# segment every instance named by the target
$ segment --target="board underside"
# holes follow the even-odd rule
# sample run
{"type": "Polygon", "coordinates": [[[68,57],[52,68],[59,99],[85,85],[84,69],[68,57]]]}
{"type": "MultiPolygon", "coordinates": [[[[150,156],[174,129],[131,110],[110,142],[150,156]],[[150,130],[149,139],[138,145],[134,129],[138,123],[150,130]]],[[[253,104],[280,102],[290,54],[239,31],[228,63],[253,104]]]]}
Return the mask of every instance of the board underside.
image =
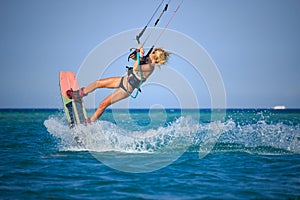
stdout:
{"type": "Polygon", "coordinates": [[[71,72],[60,72],[60,90],[64,108],[65,113],[70,127],[73,127],[78,124],[85,124],[86,122],[87,116],[83,101],[82,99],[77,100],[71,99],[67,97],[66,91],[71,89],[74,91],[78,90],[79,88],[75,73],[71,72]]]}

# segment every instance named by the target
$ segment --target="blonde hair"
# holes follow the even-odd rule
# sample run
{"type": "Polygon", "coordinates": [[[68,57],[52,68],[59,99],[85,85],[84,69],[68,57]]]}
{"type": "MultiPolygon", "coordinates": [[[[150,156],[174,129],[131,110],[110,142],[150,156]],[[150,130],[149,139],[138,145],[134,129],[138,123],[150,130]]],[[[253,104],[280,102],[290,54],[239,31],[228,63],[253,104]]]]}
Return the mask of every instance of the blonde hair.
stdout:
{"type": "Polygon", "coordinates": [[[159,65],[165,64],[167,61],[170,55],[168,52],[161,48],[155,48],[154,51],[156,56],[155,57],[155,63],[159,65]]]}

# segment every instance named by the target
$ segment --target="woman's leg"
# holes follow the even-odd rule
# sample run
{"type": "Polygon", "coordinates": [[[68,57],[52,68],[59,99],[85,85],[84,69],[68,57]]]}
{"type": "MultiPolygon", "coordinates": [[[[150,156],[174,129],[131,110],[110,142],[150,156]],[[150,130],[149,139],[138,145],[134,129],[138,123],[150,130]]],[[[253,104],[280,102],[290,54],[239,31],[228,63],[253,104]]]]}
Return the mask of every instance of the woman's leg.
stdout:
{"type": "Polygon", "coordinates": [[[95,89],[100,88],[118,88],[121,80],[121,77],[110,77],[112,78],[107,78],[99,80],[96,81],[90,84],[83,89],[83,91],[84,95],[88,95],[86,94],[93,92],[95,89]]]}
{"type": "Polygon", "coordinates": [[[123,90],[123,89],[120,88],[116,90],[111,94],[104,99],[99,105],[96,111],[92,116],[90,119],[92,122],[98,119],[102,114],[106,108],[110,105],[128,97],[129,95],[128,93],[123,90]]]}

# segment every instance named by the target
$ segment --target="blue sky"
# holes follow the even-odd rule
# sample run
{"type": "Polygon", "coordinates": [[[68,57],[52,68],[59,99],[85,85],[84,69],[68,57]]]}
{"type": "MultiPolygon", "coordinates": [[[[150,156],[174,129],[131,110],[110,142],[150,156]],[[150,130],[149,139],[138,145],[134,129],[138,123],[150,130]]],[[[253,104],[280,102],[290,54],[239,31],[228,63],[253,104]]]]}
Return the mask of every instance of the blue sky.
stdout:
{"type": "MultiPolygon", "coordinates": [[[[0,82],[2,87],[1,94],[0,108],[62,108],[58,84],[58,71],[72,71],[77,72],[87,55],[99,44],[111,36],[127,30],[143,27],[161,1],[157,0],[139,1],[132,0],[128,1],[74,0],[47,1],[29,0],[25,1],[13,0],[1,0],[0,5],[0,21],[1,25],[0,40],[0,65],[1,69],[0,82]]],[[[226,91],[227,101],[227,107],[234,108],[268,108],[278,105],[284,105],[290,108],[300,108],[300,56],[300,2],[296,0],[211,0],[207,1],[195,0],[185,0],[169,28],[180,32],[189,36],[203,47],[211,57],[220,71],[226,91]]],[[[209,107],[209,96],[205,90],[197,90],[202,101],[201,107],[209,107]]],[[[159,25],[162,27],[180,1],[172,0],[170,8],[159,25]]],[[[176,103],[172,104],[167,98],[159,98],[157,104],[166,104],[170,107],[176,107],[176,103]]],[[[179,67],[185,62],[174,59],[172,65],[179,67]]],[[[120,66],[115,73],[120,75],[124,74],[124,69],[120,66]]],[[[137,104],[142,108],[145,95],[137,104]]],[[[99,101],[108,93],[106,91],[99,95],[99,101]]],[[[184,76],[193,78],[192,71],[184,76]]],[[[128,64],[125,58],[124,65],[128,64]]]]}

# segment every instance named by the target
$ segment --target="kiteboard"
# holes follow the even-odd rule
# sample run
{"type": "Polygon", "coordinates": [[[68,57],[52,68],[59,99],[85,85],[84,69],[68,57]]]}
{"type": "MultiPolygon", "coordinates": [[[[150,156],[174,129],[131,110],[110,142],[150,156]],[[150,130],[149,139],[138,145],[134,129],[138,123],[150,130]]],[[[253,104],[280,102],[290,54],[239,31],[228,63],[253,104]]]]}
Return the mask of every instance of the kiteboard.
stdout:
{"type": "Polygon", "coordinates": [[[87,119],[87,115],[82,98],[74,99],[68,97],[67,92],[68,90],[77,91],[80,89],[75,73],[71,72],[60,72],[59,77],[60,75],[59,82],[61,95],[64,109],[67,119],[68,123],[71,128],[79,124],[85,124],[87,119]]]}

